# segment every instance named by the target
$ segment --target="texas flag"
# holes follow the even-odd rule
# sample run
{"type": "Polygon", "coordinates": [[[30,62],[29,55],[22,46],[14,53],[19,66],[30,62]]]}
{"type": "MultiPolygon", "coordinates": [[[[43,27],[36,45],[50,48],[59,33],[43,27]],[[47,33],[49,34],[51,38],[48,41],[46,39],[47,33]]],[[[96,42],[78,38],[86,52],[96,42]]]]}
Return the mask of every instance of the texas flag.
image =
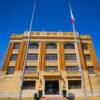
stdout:
{"type": "Polygon", "coordinates": [[[69,3],[70,11],[70,12],[72,23],[73,25],[75,22],[75,20],[72,12],[71,5],[69,3]]]}

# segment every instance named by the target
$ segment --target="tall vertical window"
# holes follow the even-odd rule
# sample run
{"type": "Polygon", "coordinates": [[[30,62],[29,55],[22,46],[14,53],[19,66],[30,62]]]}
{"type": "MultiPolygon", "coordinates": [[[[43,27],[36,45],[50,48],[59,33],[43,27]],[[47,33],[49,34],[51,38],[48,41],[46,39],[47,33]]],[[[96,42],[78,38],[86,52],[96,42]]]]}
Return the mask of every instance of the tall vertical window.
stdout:
{"type": "Polygon", "coordinates": [[[90,55],[91,54],[85,54],[85,59],[86,61],[90,61],[91,60],[90,55]]]}
{"type": "Polygon", "coordinates": [[[86,43],[82,43],[82,48],[85,50],[89,49],[88,48],[88,44],[86,43]]]}
{"type": "Polygon", "coordinates": [[[65,45],[64,43],[64,48],[67,49],[75,49],[75,47],[73,43],[66,43],[65,45]]]}
{"type": "Polygon", "coordinates": [[[65,60],[76,60],[76,54],[65,54],[65,60]]]}
{"type": "Polygon", "coordinates": [[[15,67],[13,66],[9,66],[6,74],[13,74],[15,70],[15,67]]]}
{"type": "Polygon", "coordinates": [[[81,80],[68,80],[68,89],[81,89],[81,80]]]}
{"type": "Polygon", "coordinates": [[[36,81],[25,81],[24,80],[22,89],[25,90],[23,89],[29,90],[27,89],[31,90],[29,89],[35,89],[36,81]]]}
{"type": "Polygon", "coordinates": [[[25,72],[28,73],[33,73],[37,71],[37,66],[26,66],[25,68],[25,72]]]}
{"type": "Polygon", "coordinates": [[[46,54],[46,60],[57,60],[57,54],[46,54]]]}
{"type": "Polygon", "coordinates": [[[46,49],[57,49],[57,44],[55,43],[50,43],[46,44],[46,49]]]}
{"type": "Polygon", "coordinates": [[[27,56],[27,60],[38,60],[38,54],[28,54],[27,56]]]}
{"type": "Polygon", "coordinates": [[[16,61],[17,59],[17,54],[12,54],[10,58],[11,61],[16,61]]]}
{"type": "Polygon", "coordinates": [[[94,74],[94,67],[92,66],[88,66],[88,73],[90,74],[94,74]]]}
{"type": "Polygon", "coordinates": [[[29,49],[38,49],[39,48],[39,44],[37,43],[30,43],[29,45],[29,49]]]}

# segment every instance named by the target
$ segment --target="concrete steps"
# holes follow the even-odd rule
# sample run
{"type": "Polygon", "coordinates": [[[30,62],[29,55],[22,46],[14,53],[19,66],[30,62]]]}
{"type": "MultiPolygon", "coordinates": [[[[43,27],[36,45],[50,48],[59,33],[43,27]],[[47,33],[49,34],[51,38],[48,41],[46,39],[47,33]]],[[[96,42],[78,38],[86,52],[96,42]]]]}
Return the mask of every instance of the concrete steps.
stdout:
{"type": "Polygon", "coordinates": [[[55,95],[46,95],[48,96],[43,96],[41,100],[64,100],[64,97],[63,96],[55,95]]]}

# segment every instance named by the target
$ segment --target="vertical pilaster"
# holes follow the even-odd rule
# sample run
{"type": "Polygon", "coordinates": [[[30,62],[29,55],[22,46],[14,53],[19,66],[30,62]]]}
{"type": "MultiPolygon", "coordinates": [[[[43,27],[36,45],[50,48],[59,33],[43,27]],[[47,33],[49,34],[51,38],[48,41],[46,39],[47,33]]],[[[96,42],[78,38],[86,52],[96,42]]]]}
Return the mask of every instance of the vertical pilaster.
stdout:
{"type": "Polygon", "coordinates": [[[60,45],[60,52],[59,50],[60,55],[60,59],[58,60],[61,60],[61,65],[60,68],[61,66],[61,70],[62,72],[65,68],[65,64],[64,57],[64,42],[61,42],[60,45]]]}
{"type": "Polygon", "coordinates": [[[9,65],[10,58],[12,53],[13,49],[14,42],[10,42],[7,53],[5,59],[3,69],[3,71],[6,71],[8,69],[9,65]]]}
{"type": "Polygon", "coordinates": [[[45,41],[41,42],[40,47],[40,59],[38,60],[40,60],[39,64],[40,68],[40,71],[43,71],[45,67],[45,42],[43,42],[45,41]]]}
{"type": "Polygon", "coordinates": [[[42,68],[42,58],[43,46],[43,42],[40,42],[39,55],[39,69],[41,72],[42,68]]]}
{"type": "Polygon", "coordinates": [[[22,70],[23,68],[25,58],[26,54],[26,52],[27,42],[23,42],[21,45],[21,49],[20,47],[22,55],[20,56],[19,57],[21,61],[19,63],[20,65],[18,70],[22,70]],[[23,48],[22,49],[22,47],[23,47],[23,48]]]}
{"type": "Polygon", "coordinates": [[[86,62],[84,56],[84,51],[81,45],[81,41],[80,40],[79,45],[80,57],[82,66],[83,68],[83,72],[85,84],[86,89],[88,93],[92,93],[92,88],[89,76],[88,74],[86,62]]]}
{"type": "Polygon", "coordinates": [[[99,66],[96,55],[94,48],[92,43],[89,43],[88,46],[90,53],[90,55],[92,62],[94,66],[95,71],[96,70],[99,70],[99,66]]]}
{"type": "Polygon", "coordinates": [[[16,71],[19,71],[21,66],[21,62],[24,62],[21,60],[23,60],[22,56],[23,57],[24,54],[25,56],[24,51],[25,47],[25,43],[22,41],[20,44],[20,49],[19,47],[18,55],[16,63],[16,71]]]}
{"type": "Polygon", "coordinates": [[[84,70],[86,70],[86,65],[84,57],[84,52],[81,45],[81,42],[79,42],[79,46],[78,44],[79,48],[80,58],[83,69],[84,70]]]}

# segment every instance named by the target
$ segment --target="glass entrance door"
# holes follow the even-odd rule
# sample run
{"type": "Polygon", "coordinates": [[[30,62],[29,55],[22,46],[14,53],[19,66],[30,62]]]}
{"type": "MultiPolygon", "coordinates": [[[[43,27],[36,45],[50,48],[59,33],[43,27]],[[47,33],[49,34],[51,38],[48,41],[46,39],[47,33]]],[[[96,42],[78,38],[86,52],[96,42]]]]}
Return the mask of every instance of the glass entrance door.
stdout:
{"type": "Polygon", "coordinates": [[[49,80],[51,81],[45,81],[45,94],[48,95],[54,95],[59,94],[59,81],[53,80],[54,81],[49,80]]]}

